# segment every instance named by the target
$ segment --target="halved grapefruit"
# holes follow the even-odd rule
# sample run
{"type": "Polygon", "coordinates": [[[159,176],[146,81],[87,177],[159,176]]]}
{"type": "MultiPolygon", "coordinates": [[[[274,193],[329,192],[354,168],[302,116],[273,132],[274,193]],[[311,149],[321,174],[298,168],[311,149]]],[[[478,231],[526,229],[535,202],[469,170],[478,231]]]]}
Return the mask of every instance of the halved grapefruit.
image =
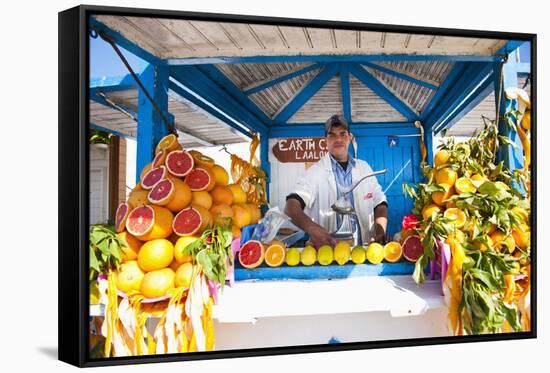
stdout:
{"type": "Polygon", "coordinates": [[[169,174],[179,177],[183,177],[189,174],[189,172],[194,168],[194,161],[192,156],[187,152],[183,150],[179,150],[177,151],[173,151],[168,154],[165,161],[165,165],[168,170],[169,174]]]}
{"type": "Polygon", "coordinates": [[[254,240],[250,240],[243,245],[240,250],[238,256],[240,264],[245,268],[249,268],[250,269],[258,267],[263,262],[264,258],[264,248],[262,243],[254,240]]]}
{"type": "Polygon", "coordinates": [[[213,173],[210,169],[197,167],[187,174],[185,181],[189,186],[192,191],[211,191],[215,186],[215,178],[213,173]]]}
{"type": "Polygon", "coordinates": [[[165,161],[168,154],[168,151],[165,149],[161,150],[155,155],[155,156],[152,162],[152,167],[158,167],[165,164],[165,161]]]}
{"type": "Polygon", "coordinates": [[[211,221],[211,217],[208,211],[199,206],[191,206],[191,207],[181,210],[175,217],[173,221],[173,229],[176,234],[180,236],[186,236],[197,235],[203,232],[206,227],[211,221]]]}
{"type": "Polygon", "coordinates": [[[421,241],[420,237],[416,235],[413,235],[406,238],[402,245],[403,255],[408,261],[412,262],[416,262],[422,254],[424,250],[421,241]]]}
{"type": "Polygon", "coordinates": [[[166,178],[167,174],[166,167],[164,166],[159,166],[158,168],[153,168],[145,174],[141,181],[141,185],[144,189],[149,190],[153,188],[158,182],[166,178]]]}
{"type": "Polygon", "coordinates": [[[165,179],[158,182],[151,190],[148,195],[148,199],[151,203],[162,206],[166,205],[172,201],[175,195],[175,185],[173,181],[169,179],[165,179]]]}
{"type": "Polygon", "coordinates": [[[130,206],[125,202],[121,202],[117,208],[115,215],[115,227],[117,231],[118,232],[122,232],[125,228],[126,220],[130,211],[130,206]]]}
{"type": "Polygon", "coordinates": [[[142,241],[148,241],[153,239],[166,238],[172,234],[172,226],[173,214],[166,208],[154,205],[144,205],[135,208],[131,211],[126,221],[126,230],[137,238],[142,241]]]}

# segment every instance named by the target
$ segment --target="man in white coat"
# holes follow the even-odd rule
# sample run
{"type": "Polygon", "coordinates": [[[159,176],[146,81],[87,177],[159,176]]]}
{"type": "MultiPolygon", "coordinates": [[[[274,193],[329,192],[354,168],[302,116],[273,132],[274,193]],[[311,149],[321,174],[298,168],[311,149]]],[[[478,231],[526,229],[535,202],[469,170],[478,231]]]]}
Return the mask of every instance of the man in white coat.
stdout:
{"type": "MultiPolygon", "coordinates": [[[[294,192],[288,195],[286,199],[285,212],[292,220],[294,224],[306,232],[314,246],[329,245],[334,246],[335,242],[329,232],[335,231],[338,226],[337,215],[330,206],[341,196],[340,188],[351,186],[353,181],[373,171],[367,162],[350,156],[348,151],[352,136],[347,121],[340,115],[332,115],[325,124],[326,145],[329,153],[307,170],[301,179],[297,182],[294,192]]],[[[387,201],[375,176],[365,180],[348,196],[357,214],[362,244],[367,244],[375,241],[381,243],[385,243],[387,223],[387,201]]]]}

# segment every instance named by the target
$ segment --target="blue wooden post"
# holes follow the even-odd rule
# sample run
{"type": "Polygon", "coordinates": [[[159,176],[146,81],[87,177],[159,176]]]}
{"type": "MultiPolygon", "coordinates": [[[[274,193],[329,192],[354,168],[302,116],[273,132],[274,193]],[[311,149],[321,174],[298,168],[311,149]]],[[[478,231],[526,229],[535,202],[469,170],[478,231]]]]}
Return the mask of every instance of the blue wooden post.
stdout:
{"type": "Polygon", "coordinates": [[[497,62],[494,69],[495,99],[498,106],[499,88],[500,87],[500,109],[498,115],[498,128],[499,134],[509,137],[512,141],[516,143],[517,147],[515,150],[511,145],[505,145],[501,144],[497,156],[498,161],[503,160],[505,166],[512,170],[523,167],[523,155],[522,146],[516,132],[508,127],[503,118],[504,113],[511,108],[517,108],[517,100],[507,100],[505,93],[506,88],[511,87],[518,87],[517,72],[518,63],[517,59],[516,50],[508,55],[508,59],[506,63],[497,62]],[[502,84],[500,80],[502,72],[502,84]]]}
{"type": "Polygon", "coordinates": [[[261,166],[266,174],[266,187],[267,199],[269,202],[269,190],[270,176],[271,172],[269,158],[269,139],[267,134],[260,134],[260,154],[261,166]]]}
{"type": "Polygon", "coordinates": [[[434,135],[433,130],[431,126],[426,126],[424,129],[424,143],[426,147],[427,151],[427,154],[426,161],[428,164],[433,166],[433,159],[434,155],[433,150],[433,141],[434,135]]]}
{"type": "MultiPolygon", "coordinates": [[[[153,160],[155,147],[162,137],[168,134],[168,129],[160,116],[141,89],[140,88],[138,96],[138,110],[137,143],[136,178],[136,183],[139,182],[141,170],[153,160]]],[[[173,122],[173,116],[168,114],[168,86],[169,80],[168,67],[164,66],[156,66],[149,64],[140,75],[140,80],[159,108],[162,110],[165,117],[173,122]]]]}

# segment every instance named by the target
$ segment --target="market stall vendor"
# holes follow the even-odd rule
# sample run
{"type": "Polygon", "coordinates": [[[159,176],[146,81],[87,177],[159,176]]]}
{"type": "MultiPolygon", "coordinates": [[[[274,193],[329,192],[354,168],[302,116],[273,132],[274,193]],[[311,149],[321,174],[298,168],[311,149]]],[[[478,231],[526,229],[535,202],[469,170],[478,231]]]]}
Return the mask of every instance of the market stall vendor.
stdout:
{"type": "MultiPolygon", "coordinates": [[[[292,220],[295,225],[302,229],[308,234],[313,245],[317,247],[324,245],[334,246],[335,242],[329,232],[334,232],[339,225],[337,214],[332,210],[331,206],[341,195],[341,188],[351,186],[353,180],[357,180],[373,171],[367,162],[353,157],[348,152],[349,146],[353,138],[346,120],[340,115],[333,115],[325,122],[325,134],[328,153],[315,164],[309,168],[295,186],[294,192],[288,195],[286,199],[285,212],[292,220]]],[[[375,241],[385,243],[387,222],[387,203],[386,198],[376,178],[372,177],[362,182],[348,197],[357,214],[357,220],[353,220],[354,228],[359,229],[362,245],[375,241]]]]}

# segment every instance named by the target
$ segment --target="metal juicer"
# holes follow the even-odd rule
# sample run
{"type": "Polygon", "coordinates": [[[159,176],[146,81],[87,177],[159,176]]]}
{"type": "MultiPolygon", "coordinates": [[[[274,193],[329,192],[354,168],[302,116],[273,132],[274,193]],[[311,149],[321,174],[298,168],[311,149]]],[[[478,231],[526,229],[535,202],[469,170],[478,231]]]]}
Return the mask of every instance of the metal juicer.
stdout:
{"type": "Polygon", "coordinates": [[[358,185],[366,179],[380,174],[384,174],[388,169],[384,169],[382,170],[373,172],[364,176],[347,188],[344,187],[340,187],[341,195],[335,203],[331,207],[338,215],[337,221],[339,220],[340,224],[336,231],[331,233],[331,236],[337,241],[346,241],[355,246],[359,245],[361,236],[359,224],[355,210],[348,197],[348,194],[352,192],[358,185]],[[351,223],[355,220],[355,224],[351,223]]]}

